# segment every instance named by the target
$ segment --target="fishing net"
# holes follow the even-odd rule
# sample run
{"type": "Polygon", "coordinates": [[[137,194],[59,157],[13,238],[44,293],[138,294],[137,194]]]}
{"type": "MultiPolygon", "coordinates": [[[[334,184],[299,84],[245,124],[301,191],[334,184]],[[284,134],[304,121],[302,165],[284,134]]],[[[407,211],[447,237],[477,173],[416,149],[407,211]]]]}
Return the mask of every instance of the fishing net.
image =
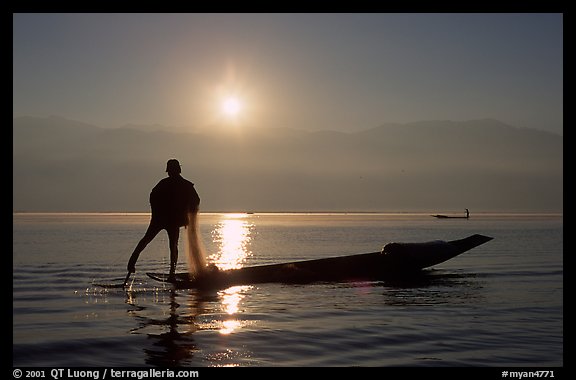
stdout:
{"type": "Polygon", "coordinates": [[[186,226],[187,246],[188,271],[191,277],[196,277],[202,271],[206,269],[206,262],[205,249],[199,231],[198,212],[189,212],[188,217],[188,225],[186,226]]]}

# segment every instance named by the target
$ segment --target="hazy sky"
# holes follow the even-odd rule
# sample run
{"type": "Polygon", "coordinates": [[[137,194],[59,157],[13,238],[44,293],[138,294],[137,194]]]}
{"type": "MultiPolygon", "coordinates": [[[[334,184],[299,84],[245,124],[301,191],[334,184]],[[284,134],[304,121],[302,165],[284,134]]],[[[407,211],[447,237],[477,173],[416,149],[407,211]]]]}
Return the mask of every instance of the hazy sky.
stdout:
{"type": "Polygon", "coordinates": [[[461,120],[493,118],[512,125],[563,133],[563,18],[559,13],[480,14],[161,14],[13,14],[13,116],[40,116],[57,115],[105,127],[117,127],[127,124],[159,124],[184,128],[207,127],[225,120],[220,106],[226,94],[235,94],[241,105],[235,122],[247,126],[295,127],[304,129],[361,130],[392,122],[404,123],[423,120],[461,120]]]}

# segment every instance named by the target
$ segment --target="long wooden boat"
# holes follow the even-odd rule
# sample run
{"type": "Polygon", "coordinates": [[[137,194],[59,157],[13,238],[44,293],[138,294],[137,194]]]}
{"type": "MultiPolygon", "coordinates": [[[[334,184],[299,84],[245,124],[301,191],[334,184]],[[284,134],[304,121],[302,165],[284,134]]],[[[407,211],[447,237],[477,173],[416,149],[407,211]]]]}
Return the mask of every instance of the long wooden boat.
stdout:
{"type": "Polygon", "coordinates": [[[489,241],[492,237],[476,234],[463,239],[448,241],[436,241],[417,243],[388,243],[381,251],[369,253],[257,266],[251,266],[238,269],[224,270],[219,270],[215,267],[208,267],[200,276],[192,277],[187,273],[178,273],[171,277],[164,273],[146,273],[155,280],[172,283],[177,288],[225,288],[230,286],[263,283],[306,283],[324,281],[357,281],[383,279],[404,276],[441,263],[489,241]]]}

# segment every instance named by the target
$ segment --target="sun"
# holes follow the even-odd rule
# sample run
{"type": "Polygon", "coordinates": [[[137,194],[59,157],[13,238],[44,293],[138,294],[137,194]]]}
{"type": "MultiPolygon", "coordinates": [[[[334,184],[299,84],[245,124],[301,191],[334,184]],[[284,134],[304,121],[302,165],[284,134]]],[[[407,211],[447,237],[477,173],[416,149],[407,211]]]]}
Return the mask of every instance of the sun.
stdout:
{"type": "Polygon", "coordinates": [[[242,110],[242,103],[239,98],[233,95],[225,97],[222,101],[221,106],[221,110],[224,115],[230,118],[234,118],[238,117],[242,110]]]}

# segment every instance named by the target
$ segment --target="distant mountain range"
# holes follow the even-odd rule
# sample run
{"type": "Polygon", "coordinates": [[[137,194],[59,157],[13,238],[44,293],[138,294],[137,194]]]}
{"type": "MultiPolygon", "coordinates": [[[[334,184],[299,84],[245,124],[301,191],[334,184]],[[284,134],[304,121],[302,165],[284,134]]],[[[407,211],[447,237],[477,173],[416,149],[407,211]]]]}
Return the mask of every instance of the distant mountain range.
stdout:
{"type": "Polygon", "coordinates": [[[563,207],[563,137],[552,133],[510,126],[495,120],[451,121],[427,121],[405,124],[389,124],[355,133],[328,131],[314,132],[295,129],[257,128],[233,129],[215,128],[211,130],[188,132],[156,126],[128,126],[116,129],[103,128],[63,118],[18,117],[13,119],[13,210],[46,212],[59,211],[149,211],[148,196],[151,189],[165,174],[165,163],[170,158],[178,158],[182,164],[183,176],[194,182],[202,200],[202,211],[416,211],[463,212],[464,208],[486,211],[561,211],[563,207]]]}

